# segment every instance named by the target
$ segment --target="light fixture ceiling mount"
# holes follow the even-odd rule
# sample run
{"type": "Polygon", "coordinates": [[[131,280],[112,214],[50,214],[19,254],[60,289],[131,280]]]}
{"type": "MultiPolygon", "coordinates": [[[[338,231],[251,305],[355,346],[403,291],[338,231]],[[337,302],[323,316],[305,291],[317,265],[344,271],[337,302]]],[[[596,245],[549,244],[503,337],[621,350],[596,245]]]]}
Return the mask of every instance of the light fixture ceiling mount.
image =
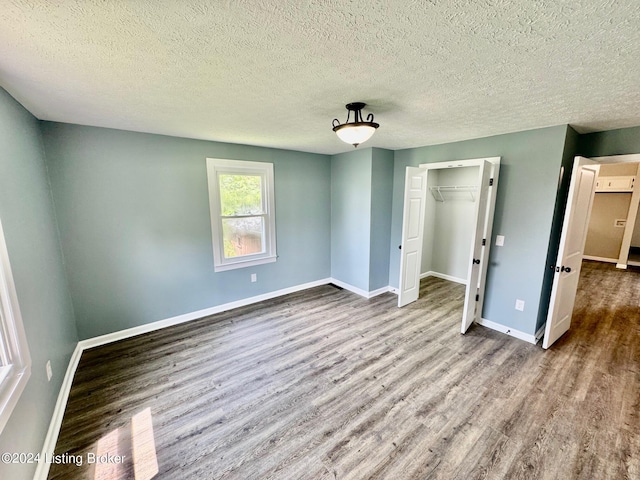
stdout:
{"type": "Polygon", "coordinates": [[[361,110],[367,105],[362,102],[354,102],[346,105],[348,112],[347,121],[342,125],[337,118],[333,120],[333,130],[343,142],[351,144],[355,147],[369,139],[374,134],[375,130],[379,127],[378,123],[373,122],[374,118],[373,114],[368,114],[366,121],[363,120],[361,110]],[[354,114],[353,122],[348,122],[352,111],[354,114]]]}

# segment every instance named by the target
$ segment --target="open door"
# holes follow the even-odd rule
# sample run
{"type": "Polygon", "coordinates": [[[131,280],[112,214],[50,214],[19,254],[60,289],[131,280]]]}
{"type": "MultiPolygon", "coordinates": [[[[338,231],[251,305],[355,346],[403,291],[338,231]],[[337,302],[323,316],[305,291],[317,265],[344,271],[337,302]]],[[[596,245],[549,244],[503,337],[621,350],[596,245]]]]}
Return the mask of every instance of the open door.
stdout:
{"type": "Polygon", "coordinates": [[[590,215],[594,197],[598,170],[598,163],[585,157],[576,157],[573,166],[558,253],[543,343],[543,348],[547,349],[569,329],[577,290],[590,215]]]}
{"type": "Polygon", "coordinates": [[[400,287],[398,297],[398,306],[401,307],[416,300],[419,296],[420,280],[420,269],[421,265],[424,223],[424,209],[426,198],[427,183],[425,170],[417,167],[407,167],[405,181],[405,192],[402,234],[400,270],[400,287]]]}
{"type": "Polygon", "coordinates": [[[493,208],[495,204],[495,194],[497,187],[493,184],[496,179],[492,179],[492,164],[484,159],[480,165],[478,199],[475,210],[475,217],[476,227],[472,234],[470,261],[467,279],[467,283],[461,328],[461,333],[465,333],[473,322],[480,317],[482,309],[482,296],[484,289],[484,280],[486,273],[488,258],[488,250],[491,239],[491,226],[493,222],[493,208]],[[488,210],[487,205],[493,207],[488,210]]]}

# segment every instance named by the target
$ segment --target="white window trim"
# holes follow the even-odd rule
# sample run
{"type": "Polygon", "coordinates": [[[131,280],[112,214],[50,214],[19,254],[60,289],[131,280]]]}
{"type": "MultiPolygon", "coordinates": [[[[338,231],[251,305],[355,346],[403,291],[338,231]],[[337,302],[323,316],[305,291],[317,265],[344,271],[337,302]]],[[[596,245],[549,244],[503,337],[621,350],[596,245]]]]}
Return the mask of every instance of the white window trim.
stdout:
{"type": "Polygon", "coordinates": [[[3,365],[0,369],[0,433],[3,430],[24,389],[31,374],[31,360],[19,306],[3,229],[0,221],[0,327],[2,331],[0,335],[2,361],[3,365]]]}
{"type": "Polygon", "coordinates": [[[208,182],[214,261],[214,271],[218,272],[274,262],[277,260],[275,226],[274,171],[272,163],[210,158],[206,159],[208,182]],[[243,175],[259,175],[263,177],[263,198],[265,213],[264,231],[265,251],[259,254],[251,255],[230,259],[224,257],[224,245],[222,237],[222,223],[218,177],[219,173],[227,173],[243,175]]]}

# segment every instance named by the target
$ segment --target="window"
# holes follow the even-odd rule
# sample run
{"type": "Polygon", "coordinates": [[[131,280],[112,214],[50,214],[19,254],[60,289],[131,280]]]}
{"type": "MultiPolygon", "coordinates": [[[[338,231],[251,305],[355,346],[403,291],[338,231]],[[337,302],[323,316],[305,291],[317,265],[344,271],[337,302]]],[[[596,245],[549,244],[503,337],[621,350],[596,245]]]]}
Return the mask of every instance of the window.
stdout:
{"type": "Polygon", "coordinates": [[[207,164],[215,272],[267,263],[276,261],[275,221],[273,164],[269,163],[207,158],[207,164]]]}
{"type": "Polygon", "coordinates": [[[2,225],[0,222],[0,432],[3,430],[30,376],[31,362],[14,284],[7,251],[2,225]]]}

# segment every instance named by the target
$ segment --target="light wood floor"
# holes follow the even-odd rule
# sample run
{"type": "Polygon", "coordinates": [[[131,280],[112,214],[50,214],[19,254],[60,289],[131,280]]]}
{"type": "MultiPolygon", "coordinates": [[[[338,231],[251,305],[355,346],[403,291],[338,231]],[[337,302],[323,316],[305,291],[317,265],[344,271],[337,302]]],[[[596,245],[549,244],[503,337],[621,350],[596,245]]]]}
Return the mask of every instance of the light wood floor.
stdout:
{"type": "MultiPolygon", "coordinates": [[[[332,286],[323,286],[84,352],[72,388],[55,453],[82,454],[95,451],[97,441],[117,429],[119,453],[128,457],[115,476],[101,478],[134,478],[131,457],[131,417],[147,408],[151,409],[160,479],[478,479],[640,479],[640,274],[638,270],[620,271],[608,265],[585,261],[572,329],[548,351],[476,325],[464,337],[459,333],[464,287],[434,278],[423,280],[421,300],[402,309],[395,308],[397,298],[389,293],[367,300],[332,286]]],[[[50,479],[94,479],[94,465],[51,465],[50,479]]]]}

